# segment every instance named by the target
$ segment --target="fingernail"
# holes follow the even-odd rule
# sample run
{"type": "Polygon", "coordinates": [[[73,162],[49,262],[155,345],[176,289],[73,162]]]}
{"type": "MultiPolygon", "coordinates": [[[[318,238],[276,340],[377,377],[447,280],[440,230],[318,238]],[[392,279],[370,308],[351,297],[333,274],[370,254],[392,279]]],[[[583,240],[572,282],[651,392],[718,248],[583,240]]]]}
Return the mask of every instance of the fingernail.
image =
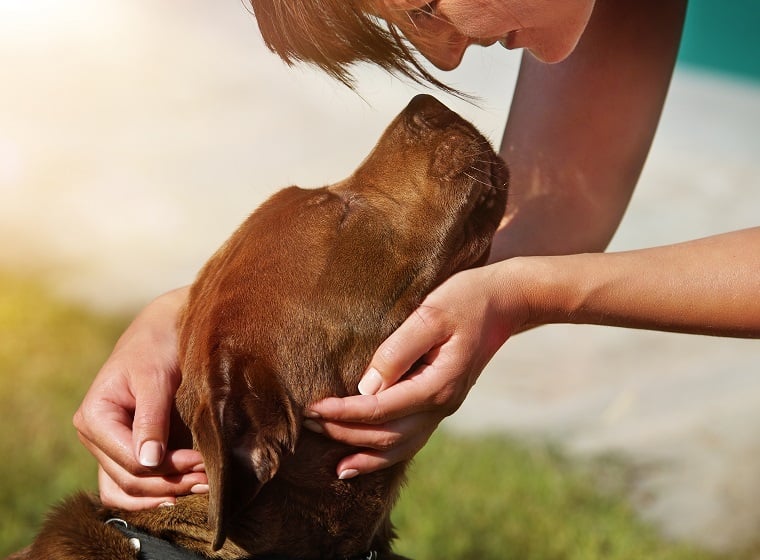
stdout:
{"type": "Polygon", "coordinates": [[[159,466],[162,460],[163,452],[163,445],[157,441],[148,441],[143,443],[140,449],[139,456],[139,461],[142,466],[151,468],[159,466]]]}
{"type": "Polygon", "coordinates": [[[318,412],[311,410],[306,410],[303,415],[307,418],[316,419],[321,418],[321,416],[318,412]]]}
{"type": "Polygon", "coordinates": [[[167,502],[160,503],[158,507],[161,508],[167,508],[174,507],[175,505],[174,503],[170,502],[167,501],[167,502]]]}
{"type": "Polygon", "coordinates": [[[197,473],[206,472],[205,465],[204,463],[201,463],[193,467],[192,471],[193,473],[197,473]]]}
{"type": "Polygon", "coordinates": [[[377,393],[382,385],[383,380],[378,371],[373,368],[368,370],[359,383],[358,388],[359,392],[363,395],[373,395],[377,393]]]}
{"type": "Polygon", "coordinates": [[[359,471],[355,469],[347,469],[340,472],[338,478],[341,480],[345,480],[353,478],[359,475],[359,471]]]}
{"type": "Polygon", "coordinates": [[[303,426],[307,429],[316,433],[323,434],[324,430],[321,424],[312,420],[307,419],[303,421],[303,426]]]}
{"type": "Polygon", "coordinates": [[[190,492],[193,494],[205,494],[209,493],[209,485],[205,484],[197,484],[192,487],[191,486],[190,492]]]}

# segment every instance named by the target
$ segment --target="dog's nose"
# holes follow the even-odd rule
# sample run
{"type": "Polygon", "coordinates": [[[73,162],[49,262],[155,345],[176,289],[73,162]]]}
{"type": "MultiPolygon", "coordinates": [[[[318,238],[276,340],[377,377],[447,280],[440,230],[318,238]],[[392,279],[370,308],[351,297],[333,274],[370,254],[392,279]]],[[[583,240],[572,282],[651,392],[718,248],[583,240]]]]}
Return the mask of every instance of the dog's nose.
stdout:
{"type": "Polygon", "coordinates": [[[427,129],[434,128],[439,128],[450,122],[456,115],[443,104],[431,95],[423,94],[419,94],[412,99],[404,111],[407,116],[408,121],[414,126],[427,129]]]}
{"type": "Polygon", "coordinates": [[[410,101],[406,109],[413,112],[433,112],[448,111],[445,105],[429,94],[418,94],[410,101]]]}

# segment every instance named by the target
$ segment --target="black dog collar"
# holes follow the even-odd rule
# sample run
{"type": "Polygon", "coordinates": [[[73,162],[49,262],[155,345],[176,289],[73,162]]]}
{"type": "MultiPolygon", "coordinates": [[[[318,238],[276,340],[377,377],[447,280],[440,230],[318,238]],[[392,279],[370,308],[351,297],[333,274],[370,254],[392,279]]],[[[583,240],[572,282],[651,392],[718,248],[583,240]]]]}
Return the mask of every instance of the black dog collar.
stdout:
{"type": "MultiPolygon", "coordinates": [[[[209,560],[204,556],[200,555],[130,526],[126,521],[114,517],[104,523],[118,529],[128,540],[131,546],[136,551],[138,560],[209,560]]],[[[342,560],[377,560],[379,556],[375,550],[359,556],[341,559],[342,560]]],[[[257,560],[295,560],[278,556],[266,558],[262,557],[257,560]]]]}
{"type": "Polygon", "coordinates": [[[131,546],[136,552],[138,560],[207,560],[205,557],[139,530],[130,526],[123,520],[116,518],[107,520],[105,525],[109,525],[117,529],[128,539],[131,546]]]}

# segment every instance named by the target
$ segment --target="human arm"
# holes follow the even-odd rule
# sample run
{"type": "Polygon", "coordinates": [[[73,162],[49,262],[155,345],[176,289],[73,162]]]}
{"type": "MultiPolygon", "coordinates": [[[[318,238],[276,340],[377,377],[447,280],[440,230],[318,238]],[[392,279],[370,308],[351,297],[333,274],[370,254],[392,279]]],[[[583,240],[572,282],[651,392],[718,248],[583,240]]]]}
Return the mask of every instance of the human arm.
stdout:
{"type": "Polygon", "coordinates": [[[574,52],[563,63],[546,65],[526,53],[523,58],[499,154],[509,164],[511,176],[510,193],[505,220],[494,240],[491,262],[514,256],[596,252],[604,250],[621,221],[650,149],[671,79],[685,15],[685,1],[662,2],[627,0],[598,0],[589,24],[574,52]]]}
{"type": "Polygon", "coordinates": [[[521,285],[528,287],[529,323],[582,323],[708,335],[758,338],[760,332],[760,226],[677,244],[628,252],[517,259],[509,263],[513,269],[522,270],[521,285]]]}
{"type": "Polygon", "coordinates": [[[188,295],[188,288],[180,288],[157,298],[140,313],[120,338],[110,356],[96,377],[74,417],[74,423],[81,441],[99,462],[99,481],[101,498],[105,504],[126,509],[143,509],[175,501],[175,496],[190,493],[191,489],[207,483],[200,454],[192,450],[172,450],[168,448],[173,399],[180,381],[180,373],[177,361],[177,316],[188,295]]]}
{"type": "Polygon", "coordinates": [[[522,255],[556,255],[602,251],[607,246],[624,212],[647,155],[659,119],[673,69],[684,18],[685,1],[672,2],[599,0],[586,30],[574,52],[562,63],[546,65],[525,54],[500,150],[511,169],[510,195],[505,218],[493,243],[489,267],[460,274],[444,283],[409,320],[378,349],[360,389],[373,394],[380,387],[388,388],[375,395],[331,399],[315,404],[308,426],[367,450],[341,460],[337,472],[367,473],[411,457],[423,445],[442,418],[456,410],[496,349],[511,333],[524,328],[517,303],[510,328],[494,324],[493,302],[481,288],[506,258],[522,255]],[[406,370],[421,357],[427,366],[411,376],[406,370]],[[431,302],[442,312],[432,312],[431,302]]]}
{"type": "Polygon", "coordinates": [[[457,409],[496,350],[514,333],[532,326],[554,323],[592,324],[723,336],[760,337],[760,227],[673,245],[625,252],[521,257],[459,273],[431,293],[399,329],[380,346],[371,365],[381,371],[387,362],[411,371],[398,382],[382,382],[366,395],[341,399],[326,399],[311,408],[320,415],[319,429],[334,438],[368,450],[344,458],[337,466],[338,473],[356,474],[370,472],[411,457],[424,443],[440,421],[457,409]]]}

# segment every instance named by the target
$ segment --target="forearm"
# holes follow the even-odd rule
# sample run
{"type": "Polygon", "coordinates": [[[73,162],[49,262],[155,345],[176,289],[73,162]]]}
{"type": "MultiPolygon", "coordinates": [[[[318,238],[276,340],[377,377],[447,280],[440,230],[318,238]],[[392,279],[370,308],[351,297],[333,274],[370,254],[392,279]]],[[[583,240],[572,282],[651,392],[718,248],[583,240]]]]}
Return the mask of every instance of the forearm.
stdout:
{"type": "Polygon", "coordinates": [[[598,0],[587,30],[572,56],[558,64],[543,64],[525,53],[501,147],[501,153],[511,170],[510,194],[505,219],[495,238],[491,262],[518,255],[543,255],[604,251],[622,218],[650,148],[665,99],[675,61],[685,9],[684,1],[656,2],[649,0],[598,0]]]}
{"type": "MultiPolygon", "coordinates": [[[[760,227],[673,245],[627,252],[604,254],[585,254],[550,257],[528,257],[497,264],[510,273],[504,278],[524,292],[532,324],[563,323],[582,323],[712,335],[744,337],[760,337],[760,227]]],[[[510,289],[508,284],[501,289],[510,289]]]]}
{"type": "Polygon", "coordinates": [[[165,293],[157,297],[141,311],[120,338],[115,347],[114,352],[120,352],[123,345],[130,346],[136,337],[144,344],[162,348],[172,348],[176,347],[177,319],[189,295],[190,287],[184,286],[165,293]]]}
{"type": "Polygon", "coordinates": [[[162,308],[165,312],[176,314],[184,305],[187,301],[190,291],[190,286],[188,285],[174,289],[159,296],[153,301],[154,306],[162,308]]]}

